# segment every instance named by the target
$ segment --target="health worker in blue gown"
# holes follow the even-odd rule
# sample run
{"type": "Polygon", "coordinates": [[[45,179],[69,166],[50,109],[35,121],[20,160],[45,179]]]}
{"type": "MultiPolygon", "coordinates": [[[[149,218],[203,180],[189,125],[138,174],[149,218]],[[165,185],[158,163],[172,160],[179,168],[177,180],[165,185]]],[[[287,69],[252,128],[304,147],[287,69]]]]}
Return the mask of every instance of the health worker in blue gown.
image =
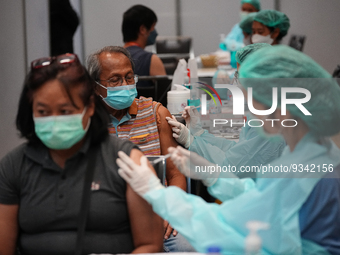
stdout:
{"type": "MultiPolygon", "coordinates": [[[[249,44],[248,40],[244,41],[245,38],[242,30],[240,27],[239,23],[238,23],[234,25],[232,29],[226,37],[220,44],[220,48],[223,50],[230,51],[236,51],[244,46],[249,44]]],[[[255,13],[261,10],[261,5],[259,0],[241,0],[241,10],[240,15],[241,21],[247,17],[250,13],[255,13]]]]}
{"type": "MultiPolygon", "coordinates": [[[[173,135],[177,142],[189,150],[196,153],[211,162],[223,166],[235,167],[237,171],[235,174],[239,177],[248,177],[255,178],[256,172],[242,172],[240,168],[246,166],[253,167],[267,164],[274,160],[280,156],[286,144],[283,138],[275,142],[271,141],[259,133],[256,128],[249,126],[247,121],[241,131],[238,143],[232,140],[224,139],[215,136],[202,128],[200,115],[196,109],[192,107],[186,107],[182,115],[186,122],[188,127],[177,121],[174,116],[171,118],[167,117],[168,122],[172,127],[173,135]]],[[[189,175],[193,179],[200,179],[208,188],[208,192],[214,197],[222,201],[226,200],[233,196],[234,190],[238,188],[234,185],[234,179],[226,178],[206,178],[200,174],[196,175],[189,175]],[[233,189],[230,188],[231,181],[233,189]]],[[[236,57],[238,69],[242,64],[250,55],[258,50],[266,47],[270,48],[270,44],[261,43],[249,45],[237,51],[236,57]]],[[[240,179],[243,188],[243,182],[248,182],[248,179],[240,179]]],[[[240,85],[236,77],[233,85],[240,85]]],[[[250,185],[254,184],[251,180],[250,185]]]]}
{"type": "MultiPolygon", "coordinates": [[[[243,254],[245,239],[248,234],[246,223],[254,220],[269,223],[270,229],[259,232],[262,242],[261,254],[340,254],[340,216],[340,186],[339,177],[340,151],[328,137],[340,132],[340,89],[336,81],[331,78],[330,74],[309,57],[287,46],[275,46],[259,50],[251,55],[242,65],[239,73],[240,81],[245,93],[251,93],[252,99],[254,119],[264,122],[259,131],[273,141],[283,137],[287,144],[281,156],[267,165],[261,167],[261,171],[257,172],[256,181],[249,180],[243,187],[235,191],[232,197],[220,205],[207,203],[199,197],[189,194],[175,187],[165,188],[149,168],[146,157],[141,159],[141,165],[136,164],[121,151],[117,162],[120,168],[119,173],[131,186],[139,194],[151,204],[155,212],[168,221],[189,241],[198,252],[206,252],[208,247],[218,246],[223,254],[243,254]],[[277,108],[273,102],[277,96],[277,108]],[[268,113],[263,115],[263,110],[268,113]],[[273,119],[278,121],[266,121],[273,119]]],[[[170,149],[171,159],[184,174],[189,175],[195,172],[197,166],[211,168],[216,166],[195,153],[179,147],[170,149]]],[[[209,178],[234,178],[236,186],[241,187],[239,180],[232,172],[210,172],[213,174],[201,173],[209,178]]]]}

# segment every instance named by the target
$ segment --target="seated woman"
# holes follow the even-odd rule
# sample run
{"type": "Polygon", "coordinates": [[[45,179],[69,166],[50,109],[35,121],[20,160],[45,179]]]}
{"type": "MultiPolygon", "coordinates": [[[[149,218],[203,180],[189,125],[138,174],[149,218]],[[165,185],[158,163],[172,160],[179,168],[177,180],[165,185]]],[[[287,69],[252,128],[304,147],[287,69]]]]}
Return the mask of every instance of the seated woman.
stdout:
{"type": "Polygon", "coordinates": [[[252,37],[251,39],[252,43],[267,43],[273,45],[279,44],[283,37],[286,36],[290,27],[290,21],[288,17],[284,13],[274,10],[263,10],[258,12],[254,18],[252,25],[252,37]]]}
{"type": "Polygon", "coordinates": [[[91,193],[82,251],[84,254],[97,253],[146,253],[160,251],[162,247],[162,220],[152,212],[151,207],[131,189],[117,173],[118,167],[116,161],[118,151],[124,151],[138,163],[143,154],[131,142],[108,135],[107,127],[109,118],[101,99],[95,95],[93,82],[86,70],[80,63],[76,55],[66,54],[55,57],[40,59],[32,62],[30,71],[26,78],[20,100],[16,123],[19,131],[28,141],[5,156],[0,162],[0,254],[14,254],[17,246],[22,254],[74,254],[77,237],[78,221],[84,210],[81,210],[84,180],[88,173],[88,164],[94,165],[91,193]]]}

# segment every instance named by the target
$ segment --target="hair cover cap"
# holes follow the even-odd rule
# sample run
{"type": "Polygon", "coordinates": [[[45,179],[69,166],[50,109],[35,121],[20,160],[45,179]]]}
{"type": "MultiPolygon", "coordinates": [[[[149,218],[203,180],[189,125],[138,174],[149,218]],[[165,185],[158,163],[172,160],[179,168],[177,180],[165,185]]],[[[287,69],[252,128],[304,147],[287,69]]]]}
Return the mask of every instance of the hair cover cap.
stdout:
{"type": "Polygon", "coordinates": [[[250,54],[256,51],[265,47],[271,47],[271,45],[266,43],[255,43],[257,44],[252,44],[244,47],[241,49],[237,51],[236,56],[236,61],[241,65],[249,55],[250,54]]]}
{"type": "MultiPolygon", "coordinates": [[[[287,46],[273,46],[268,48],[258,50],[252,54],[243,62],[239,72],[240,82],[244,88],[252,87],[253,93],[253,98],[259,102],[269,107],[272,107],[272,89],[277,87],[278,95],[278,107],[281,107],[281,88],[286,87],[295,87],[307,89],[311,94],[311,99],[302,105],[313,115],[306,115],[294,104],[287,104],[287,110],[293,115],[304,121],[312,133],[319,136],[331,136],[340,132],[340,88],[337,83],[331,76],[331,75],[312,59],[304,54],[287,46]]],[[[305,97],[304,93],[287,93],[287,99],[296,99],[305,97]]]]}

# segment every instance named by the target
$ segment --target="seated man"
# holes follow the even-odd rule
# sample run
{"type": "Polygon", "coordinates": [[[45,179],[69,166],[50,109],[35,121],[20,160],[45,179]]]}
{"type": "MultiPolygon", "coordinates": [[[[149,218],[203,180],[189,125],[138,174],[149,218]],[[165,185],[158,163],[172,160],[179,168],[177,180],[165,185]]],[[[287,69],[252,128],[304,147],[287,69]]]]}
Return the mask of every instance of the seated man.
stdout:
{"type": "MultiPolygon", "coordinates": [[[[150,52],[144,50],[146,46],[154,44],[157,36],[157,33],[155,27],[157,20],[157,16],[152,10],[142,5],[134,5],[125,12],[123,16],[122,30],[123,36],[124,46],[130,53],[135,64],[135,73],[140,76],[144,76],[167,75],[163,64],[160,58],[156,55],[150,52]]],[[[152,85],[152,81],[139,81],[137,85],[140,86],[148,86],[152,85]]]]}
{"type": "MultiPolygon", "coordinates": [[[[152,98],[142,98],[136,99],[136,82],[137,78],[134,74],[134,64],[129,53],[125,48],[117,46],[108,46],[88,56],[87,63],[89,73],[96,83],[95,90],[103,99],[106,104],[111,116],[112,121],[109,127],[110,134],[115,135],[120,138],[124,139],[128,139],[138,146],[145,155],[164,155],[168,153],[168,148],[172,146],[178,146],[172,135],[172,131],[165,118],[172,116],[167,109],[159,103],[152,101],[152,98]]],[[[170,225],[165,221],[165,251],[194,251],[187,241],[181,236],[179,236],[175,230],[171,236],[172,229],[170,225]]],[[[166,182],[168,186],[176,186],[186,191],[186,180],[184,175],[180,173],[171,160],[167,160],[166,182]]]]}

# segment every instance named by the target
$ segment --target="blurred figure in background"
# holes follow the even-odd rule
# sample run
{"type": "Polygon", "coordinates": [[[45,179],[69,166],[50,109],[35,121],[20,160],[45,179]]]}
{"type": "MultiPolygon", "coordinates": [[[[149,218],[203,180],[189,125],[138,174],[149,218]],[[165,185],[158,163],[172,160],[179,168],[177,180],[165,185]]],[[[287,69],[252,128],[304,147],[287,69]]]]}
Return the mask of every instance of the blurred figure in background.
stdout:
{"type": "Polygon", "coordinates": [[[75,12],[70,3],[69,0],[49,0],[50,24],[50,36],[51,56],[55,56],[60,55],[66,53],[73,53],[73,37],[76,31],[79,24],[79,19],[76,12],[75,12]]]}
{"type": "MultiPolygon", "coordinates": [[[[122,30],[123,36],[124,46],[130,53],[135,64],[135,75],[144,76],[167,75],[163,64],[160,58],[155,54],[144,50],[146,46],[152,45],[156,43],[157,32],[155,28],[157,21],[157,16],[152,10],[145,6],[141,5],[134,5],[123,14],[122,30]]],[[[153,85],[152,81],[139,81],[136,86],[149,86],[153,85]]]]}
{"type": "MultiPolygon", "coordinates": [[[[232,29],[231,31],[226,37],[220,44],[220,48],[223,50],[233,51],[234,52],[243,47],[244,45],[244,38],[245,38],[241,28],[240,27],[239,23],[237,23],[232,29]]],[[[241,0],[241,9],[240,16],[242,21],[245,18],[251,13],[257,12],[261,10],[260,0],[241,0]]]]}
{"type": "MultiPolygon", "coordinates": [[[[334,77],[339,85],[340,87],[340,65],[337,65],[337,66],[333,73],[333,79],[334,77]]],[[[332,137],[332,140],[336,143],[339,148],[340,148],[340,133],[338,134],[337,135],[332,137]]]]}
{"type": "Polygon", "coordinates": [[[340,79],[340,65],[337,65],[337,66],[333,73],[333,78],[340,79]]]}

